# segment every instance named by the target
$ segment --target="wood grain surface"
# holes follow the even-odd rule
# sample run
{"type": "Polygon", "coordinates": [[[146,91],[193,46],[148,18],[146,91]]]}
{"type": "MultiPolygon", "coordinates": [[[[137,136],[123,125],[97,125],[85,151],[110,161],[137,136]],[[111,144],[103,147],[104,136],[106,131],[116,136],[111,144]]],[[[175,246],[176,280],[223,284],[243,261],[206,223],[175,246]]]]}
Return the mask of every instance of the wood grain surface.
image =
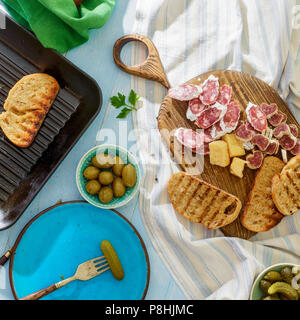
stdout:
{"type": "MultiPolygon", "coordinates": [[[[158,126],[163,138],[170,146],[171,151],[183,170],[190,174],[197,175],[206,181],[236,196],[242,201],[243,207],[247,201],[257,170],[253,170],[245,168],[243,180],[230,174],[229,167],[225,168],[209,164],[209,156],[201,157],[191,153],[186,153],[183,160],[182,149],[180,143],[174,143],[173,132],[180,127],[190,128],[194,130],[199,129],[195,124],[186,118],[187,102],[182,102],[166,97],[163,102],[160,109],[158,119],[158,126]],[[195,163],[191,166],[189,163],[195,163]]],[[[219,78],[220,85],[227,84],[233,88],[233,98],[239,102],[243,112],[249,101],[259,105],[264,102],[269,104],[276,103],[281,111],[287,114],[288,118],[287,123],[293,123],[299,126],[296,120],[289,110],[287,105],[280,97],[276,91],[264,82],[259,79],[248,74],[232,71],[213,71],[194,78],[187,82],[199,85],[212,74],[219,78]]],[[[242,226],[239,218],[236,221],[222,229],[225,235],[247,239],[255,234],[249,231],[242,226]]],[[[246,118],[244,111],[241,117],[246,118]]],[[[281,157],[280,152],[277,156],[281,157]]]]}

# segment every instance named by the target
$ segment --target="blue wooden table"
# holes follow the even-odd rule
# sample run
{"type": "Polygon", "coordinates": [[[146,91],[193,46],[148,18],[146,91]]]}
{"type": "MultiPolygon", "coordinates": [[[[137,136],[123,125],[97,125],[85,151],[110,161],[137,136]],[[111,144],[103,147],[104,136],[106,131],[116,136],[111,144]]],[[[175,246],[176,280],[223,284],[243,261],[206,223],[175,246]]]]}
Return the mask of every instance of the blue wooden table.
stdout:
{"type": "MultiPolygon", "coordinates": [[[[100,30],[92,30],[89,42],[67,53],[66,57],[94,78],[102,89],[103,97],[103,104],[101,112],[39,193],[15,225],[7,230],[0,232],[0,253],[3,253],[12,246],[22,228],[31,218],[44,209],[54,204],[59,200],[65,201],[82,199],[76,187],[75,178],[76,165],[83,154],[96,144],[97,133],[102,129],[112,129],[117,132],[124,123],[116,119],[118,112],[109,104],[109,97],[120,91],[126,94],[130,92],[130,76],[119,70],[113,62],[112,53],[113,44],[117,39],[125,34],[131,33],[134,20],[136,0],[120,0],[117,4],[109,22],[100,30]]],[[[171,300],[186,299],[172,278],[154,250],[143,225],[140,214],[138,196],[127,205],[118,210],[131,221],[140,233],[145,242],[150,257],[151,271],[150,285],[146,299],[166,299],[171,300]]],[[[13,299],[8,278],[8,262],[5,268],[0,268],[0,299],[13,299]]],[[[134,127],[130,116],[126,122],[128,132],[134,127]]],[[[130,47],[124,50],[124,59],[130,59],[130,47]]],[[[117,141],[122,145],[128,141],[117,141]]]]}

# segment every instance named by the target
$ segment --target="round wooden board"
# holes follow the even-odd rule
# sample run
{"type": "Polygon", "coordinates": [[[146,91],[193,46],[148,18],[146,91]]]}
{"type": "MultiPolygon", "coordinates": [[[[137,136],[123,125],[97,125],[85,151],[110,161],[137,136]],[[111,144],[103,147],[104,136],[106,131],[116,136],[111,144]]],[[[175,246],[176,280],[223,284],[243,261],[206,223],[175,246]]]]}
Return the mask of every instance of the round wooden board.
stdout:
{"type": "MultiPolygon", "coordinates": [[[[186,118],[187,102],[183,102],[172,99],[167,96],[164,100],[161,106],[158,118],[158,127],[164,140],[168,144],[175,158],[181,166],[184,171],[191,174],[195,174],[195,172],[202,172],[200,178],[238,197],[244,206],[247,201],[257,171],[245,168],[243,180],[234,176],[229,172],[229,167],[225,168],[211,165],[207,155],[204,159],[204,168],[203,165],[203,157],[199,156],[196,159],[196,165],[191,167],[182,163],[182,150],[180,145],[174,144],[174,138],[172,135],[176,129],[181,127],[190,128],[194,130],[199,129],[195,124],[186,118]]],[[[242,110],[244,111],[249,101],[259,105],[264,102],[269,104],[276,103],[281,111],[285,113],[288,117],[287,123],[295,123],[300,130],[299,125],[286,104],[274,89],[261,80],[248,74],[234,71],[216,71],[203,74],[187,82],[198,85],[202,83],[211,75],[219,78],[220,86],[226,84],[230,85],[233,90],[233,99],[238,101],[242,110]]],[[[226,236],[238,237],[248,239],[255,234],[249,231],[242,226],[239,218],[236,221],[221,229],[226,236]]],[[[189,155],[185,154],[185,160],[188,160],[192,156],[194,160],[196,156],[191,153],[189,155]]],[[[244,112],[241,116],[245,118],[244,112]]],[[[277,156],[281,157],[279,152],[277,156]]],[[[244,211],[242,207],[241,213],[244,211]]]]}

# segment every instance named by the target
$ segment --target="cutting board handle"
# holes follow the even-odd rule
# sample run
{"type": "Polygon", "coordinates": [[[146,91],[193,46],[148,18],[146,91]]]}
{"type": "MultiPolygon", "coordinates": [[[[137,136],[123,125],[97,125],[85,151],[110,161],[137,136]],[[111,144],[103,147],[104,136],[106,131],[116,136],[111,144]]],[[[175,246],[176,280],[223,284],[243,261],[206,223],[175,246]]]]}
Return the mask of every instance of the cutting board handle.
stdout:
{"type": "Polygon", "coordinates": [[[150,39],[144,36],[135,34],[137,35],[127,35],[122,37],[116,41],[113,50],[113,54],[114,60],[117,66],[122,70],[133,75],[156,81],[160,83],[168,89],[170,88],[170,85],[163,67],[161,61],[159,54],[157,49],[153,43],[150,39]],[[146,59],[142,64],[138,65],[130,66],[126,66],[122,61],[120,56],[122,49],[124,45],[132,41],[138,41],[143,43],[146,47],[148,51],[148,55],[146,59]]]}

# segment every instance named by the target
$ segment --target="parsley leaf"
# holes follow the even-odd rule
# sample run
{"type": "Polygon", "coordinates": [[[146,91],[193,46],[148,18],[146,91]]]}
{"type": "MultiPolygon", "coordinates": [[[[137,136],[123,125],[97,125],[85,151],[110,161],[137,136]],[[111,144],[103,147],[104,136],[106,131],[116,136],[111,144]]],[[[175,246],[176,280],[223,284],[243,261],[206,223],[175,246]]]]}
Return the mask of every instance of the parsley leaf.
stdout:
{"type": "Polygon", "coordinates": [[[131,90],[129,95],[128,100],[133,106],[135,106],[140,97],[138,96],[137,95],[133,90],[131,90]]]}
{"type": "Polygon", "coordinates": [[[121,119],[122,118],[126,118],[129,113],[133,110],[137,110],[136,105],[136,104],[140,98],[141,97],[137,95],[134,90],[131,90],[128,97],[128,103],[126,103],[126,96],[120,93],[116,96],[111,97],[110,99],[112,106],[113,106],[118,109],[122,107],[124,107],[121,111],[117,117],[117,118],[121,119]]]}
{"type": "Polygon", "coordinates": [[[133,110],[130,108],[124,107],[126,108],[123,108],[117,117],[117,118],[121,119],[126,118],[128,114],[133,110]]]}

